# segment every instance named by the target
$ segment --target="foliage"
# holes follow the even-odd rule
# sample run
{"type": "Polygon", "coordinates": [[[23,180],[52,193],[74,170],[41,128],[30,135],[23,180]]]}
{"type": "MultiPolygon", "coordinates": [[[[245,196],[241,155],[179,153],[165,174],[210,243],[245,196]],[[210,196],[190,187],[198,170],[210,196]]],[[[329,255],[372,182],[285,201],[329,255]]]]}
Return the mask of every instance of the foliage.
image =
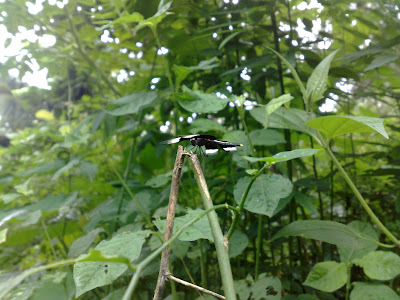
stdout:
{"type": "MultiPolygon", "coordinates": [[[[209,133],[220,139],[244,144],[235,154],[222,153],[203,159],[206,180],[215,208],[204,208],[190,168],[183,167],[171,252],[170,270],[173,275],[223,295],[219,266],[207,214],[217,208],[220,225],[229,242],[229,254],[237,299],[398,299],[400,265],[399,142],[399,69],[398,61],[399,31],[398,6],[392,1],[319,1],[320,6],[304,9],[306,1],[129,1],[79,0],[42,2],[43,10],[36,14],[27,12],[33,4],[24,0],[0,1],[1,22],[13,36],[30,29],[40,38],[25,40],[20,54],[2,61],[0,72],[0,236],[0,299],[151,299],[157,282],[159,254],[167,245],[161,246],[176,147],[158,143],[180,134],[209,133]],[[48,69],[51,91],[30,87],[10,77],[8,71],[14,68],[23,76],[35,62],[48,69]],[[335,101],[335,111],[323,112],[319,109],[326,99],[335,101]],[[50,47],[43,45],[42,37],[54,36],[57,42],[50,47]]],[[[196,299],[198,291],[171,282],[164,294],[176,299],[196,299]]],[[[12,37],[6,37],[5,46],[10,47],[12,37]]]]}

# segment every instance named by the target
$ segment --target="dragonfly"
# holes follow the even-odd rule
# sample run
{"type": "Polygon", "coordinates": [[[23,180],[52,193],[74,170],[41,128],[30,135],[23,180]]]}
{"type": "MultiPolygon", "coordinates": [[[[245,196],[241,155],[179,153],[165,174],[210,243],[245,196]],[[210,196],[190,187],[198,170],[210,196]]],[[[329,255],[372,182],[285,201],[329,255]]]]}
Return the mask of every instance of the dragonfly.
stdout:
{"type": "Polygon", "coordinates": [[[244,146],[239,143],[235,143],[224,141],[217,140],[215,136],[210,135],[206,134],[194,134],[192,135],[180,135],[175,138],[161,142],[161,144],[171,144],[178,143],[184,141],[190,141],[191,145],[200,147],[205,145],[205,151],[206,155],[215,155],[218,151],[222,149],[223,151],[230,152],[237,151],[237,147],[244,146]]]}

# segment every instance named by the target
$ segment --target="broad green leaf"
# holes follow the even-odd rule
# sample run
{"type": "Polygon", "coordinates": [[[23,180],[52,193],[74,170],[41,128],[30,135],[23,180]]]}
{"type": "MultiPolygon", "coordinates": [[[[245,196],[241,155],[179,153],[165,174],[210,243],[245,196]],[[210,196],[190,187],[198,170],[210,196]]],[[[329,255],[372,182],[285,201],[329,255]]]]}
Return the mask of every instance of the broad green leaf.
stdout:
{"type": "Polygon", "coordinates": [[[156,101],[157,97],[157,92],[136,92],[129,95],[123,96],[123,97],[110,102],[113,104],[118,105],[121,107],[108,111],[109,114],[116,116],[120,116],[137,113],[143,109],[148,107],[152,105],[156,101]]]}
{"type": "Polygon", "coordinates": [[[396,254],[392,252],[388,251],[374,251],[369,253],[360,259],[353,261],[358,265],[362,267],[366,275],[372,279],[379,280],[390,280],[394,278],[400,274],[400,257],[396,254]]]}
{"type": "Polygon", "coordinates": [[[271,300],[279,300],[282,298],[281,293],[282,289],[281,282],[279,278],[274,276],[269,276],[267,277],[265,273],[260,274],[257,280],[251,287],[252,296],[251,299],[258,300],[262,300],[266,299],[271,300]]]}
{"type": "Polygon", "coordinates": [[[328,74],[331,62],[338,50],[336,50],[330,54],[319,63],[312,73],[307,82],[306,91],[307,99],[309,103],[313,103],[321,99],[327,88],[327,84],[328,74]]]}
{"type": "Polygon", "coordinates": [[[236,229],[229,240],[229,256],[230,258],[235,257],[241,254],[246,247],[248,246],[249,242],[247,235],[242,232],[236,229]]]}
{"type": "MultiPolygon", "coordinates": [[[[119,263],[124,264],[128,267],[133,270],[134,268],[131,263],[129,259],[127,257],[123,256],[104,255],[100,250],[91,249],[88,254],[82,255],[78,258],[77,263],[82,262],[102,262],[119,263]]],[[[104,267],[106,271],[104,272],[108,274],[108,264],[105,264],[104,267]]]]}
{"type": "Polygon", "coordinates": [[[343,286],[347,281],[347,268],[345,263],[339,263],[332,261],[327,261],[318,263],[314,266],[303,284],[314,288],[323,291],[331,293],[337,290],[343,286]]]}
{"type": "Polygon", "coordinates": [[[18,175],[19,176],[25,177],[26,176],[30,176],[34,174],[41,174],[57,170],[59,169],[65,165],[65,163],[63,160],[59,159],[57,159],[57,160],[34,167],[25,171],[20,172],[18,175]]]}
{"type": "MultiPolygon", "coordinates": [[[[188,228],[184,230],[178,238],[179,240],[184,241],[194,241],[200,239],[207,239],[213,242],[213,239],[207,216],[203,216],[201,219],[188,228]]],[[[187,215],[181,217],[175,218],[174,223],[173,231],[174,233],[191,220],[197,217],[205,211],[197,208],[196,210],[189,210],[187,215]]],[[[166,220],[157,220],[153,222],[160,232],[164,233],[165,229],[166,220]]]]}
{"type": "Polygon", "coordinates": [[[85,252],[89,249],[91,245],[98,235],[99,233],[104,232],[104,228],[96,228],[85,235],[80,237],[73,242],[69,248],[68,255],[69,258],[72,258],[77,257],[85,252]]]}
{"type": "MultiPolygon", "coordinates": [[[[82,261],[74,264],[74,279],[76,287],[76,297],[78,297],[84,293],[97,287],[106,285],[111,283],[122,274],[125,272],[128,267],[125,263],[113,262],[101,263],[93,261],[82,261]]],[[[127,258],[131,262],[138,258],[141,251],[142,246],[150,232],[148,231],[138,231],[140,232],[126,233],[121,233],[114,236],[111,240],[100,242],[94,249],[100,251],[102,256],[121,256],[127,258]]],[[[92,255],[88,255],[82,255],[77,259],[82,260],[90,260],[92,255]]]]}
{"type": "Polygon", "coordinates": [[[283,137],[281,133],[276,130],[270,129],[257,129],[250,132],[250,137],[253,145],[273,146],[274,145],[285,143],[285,139],[283,137]]]}
{"type": "Polygon", "coordinates": [[[194,120],[190,127],[190,128],[189,132],[193,134],[199,133],[203,133],[212,131],[216,131],[225,132],[226,130],[223,125],[215,121],[213,121],[208,119],[200,118],[202,119],[198,119],[194,120]]]}
{"type": "Polygon", "coordinates": [[[64,194],[54,195],[56,194],[50,194],[38,202],[26,208],[30,211],[33,211],[38,210],[45,211],[49,212],[59,210],[64,204],[66,197],[64,194]]]}
{"type": "Polygon", "coordinates": [[[294,98],[289,94],[286,94],[282,95],[277,98],[272,99],[265,105],[267,117],[273,113],[273,112],[284,104],[292,100],[294,98]]]}
{"type": "MultiPolygon", "coordinates": [[[[350,249],[343,247],[338,247],[339,252],[340,256],[342,262],[349,262],[357,258],[361,258],[368,253],[377,249],[379,244],[370,244],[370,245],[358,250],[350,249]]],[[[378,241],[378,236],[371,224],[365,222],[357,221],[353,221],[346,226],[348,226],[368,236],[373,240],[378,241]]]]}
{"type": "MultiPolygon", "coordinates": [[[[63,283],[55,282],[47,280],[43,280],[41,286],[39,286],[33,290],[32,296],[27,299],[32,300],[55,300],[53,299],[62,300],[68,300],[67,292],[63,283]]],[[[23,300],[19,297],[17,299],[23,300]]]]}
{"type": "MultiPolygon", "coordinates": [[[[274,174],[262,174],[254,182],[247,196],[244,206],[245,209],[254,213],[266,215],[270,217],[272,216],[277,206],[280,199],[286,197],[291,193],[293,186],[290,180],[280,175],[274,174]]],[[[248,185],[249,185],[251,178],[249,177],[242,177],[236,184],[234,190],[234,197],[237,204],[240,204],[242,198],[248,185]]]]}
{"type": "Polygon", "coordinates": [[[374,69],[391,62],[395,61],[399,58],[398,55],[392,54],[385,54],[377,57],[366,67],[364,71],[368,71],[372,69],[374,69]]]}
{"type": "Polygon", "coordinates": [[[145,185],[150,187],[155,188],[161,187],[165,185],[171,180],[172,172],[173,171],[170,171],[162,174],[160,174],[149,179],[145,184],[145,185]]]}
{"type": "Polygon", "coordinates": [[[202,113],[210,113],[217,112],[225,108],[226,105],[229,101],[229,99],[224,99],[220,98],[214,94],[208,94],[198,91],[193,91],[188,88],[184,85],[184,94],[178,94],[177,96],[179,104],[186,110],[191,112],[202,113]]]}
{"type": "Polygon", "coordinates": [[[84,161],[80,163],[79,168],[79,172],[84,175],[85,175],[92,183],[96,175],[98,169],[98,165],[91,162],[85,161],[84,161]]]}
{"type": "Polygon", "coordinates": [[[251,290],[251,286],[249,286],[248,282],[244,279],[242,280],[234,281],[235,292],[236,292],[239,297],[240,300],[246,300],[250,299],[251,290]]]}
{"type": "Polygon", "coordinates": [[[400,296],[388,286],[383,284],[364,282],[352,282],[354,287],[351,292],[350,296],[350,300],[400,300],[400,296]]]}
{"type": "Polygon", "coordinates": [[[71,159],[66,165],[61,168],[53,175],[51,179],[54,180],[60,177],[63,173],[67,172],[77,165],[79,164],[80,160],[78,159],[71,159]]]}
{"type": "Polygon", "coordinates": [[[307,122],[305,125],[314,128],[318,130],[322,133],[329,139],[348,133],[361,132],[376,132],[388,139],[389,138],[384,128],[383,123],[384,120],[379,118],[366,117],[344,116],[326,116],[324,117],[320,117],[307,122]]]}
{"type": "Polygon", "coordinates": [[[7,193],[9,194],[4,194],[0,196],[0,197],[4,204],[8,204],[19,198],[21,195],[22,194],[14,193],[7,193]]]}
{"type": "Polygon", "coordinates": [[[295,150],[282,152],[278,153],[271,157],[257,158],[250,157],[246,156],[242,156],[251,163],[260,162],[269,162],[271,163],[282,162],[302,157],[307,156],[311,156],[315,154],[321,150],[322,149],[297,149],[295,150]]]}
{"type": "Polygon", "coordinates": [[[25,222],[22,222],[21,227],[29,226],[32,225],[37,224],[37,223],[40,219],[42,215],[42,211],[40,210],[35,210],[28,214],[28,218],[23,221],[25,222]]]}
{"type": "Polygon", "coordinates": [[[265,108],[261,107],[256,108],[251,110],[249,114],[264,126],[264,127],[284,129],[289,129],[298,131],[306,133],[310,135],[315,135],[316,130],[310,128],[303,123],[310,121],[314,116],[314,115],[309,116],[305,111],[297,109],[290,108],[288,109],[281,107],[272,113],[269,117],[269,124],[266,123],[266,112],[265,108]]]}
{"type": "Polygon", "coordinates": [[[287,236],[300,236],[313,239],[318,240],[339,246],[348,248],[349,250],[356,251],[366,248],[372,247],[372,245],[376,245],[376,241],[369,236],[349,226],[339,223],[331,221],[311,220],[302,220],[293,222],[286,226],[273,236],[272,240],[287,236]]]}

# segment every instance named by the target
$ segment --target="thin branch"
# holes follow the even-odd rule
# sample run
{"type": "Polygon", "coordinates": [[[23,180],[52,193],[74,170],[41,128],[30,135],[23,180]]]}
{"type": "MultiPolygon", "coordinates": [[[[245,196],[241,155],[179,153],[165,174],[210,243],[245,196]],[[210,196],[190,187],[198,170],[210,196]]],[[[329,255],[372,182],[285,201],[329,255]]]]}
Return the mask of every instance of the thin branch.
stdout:
{"type": "MultiPolygon", "coordinates": [[[[178,148],[174,168],[172,178],[171,185],[168,208],[165,231],[164,236],[164,243],[167,243],[170,239],[172,235],[173,231],[173,226],[175,215],[175,211],[178,198],[179,188],[179,182],[181,174],[183,164],[186,153],[182,146],[178,146],[178,148]]],[[[156,300],[161,300],[165,286],[165,283],[167,279],[166,275],[170,274],[169,269],[169,264],[170,248],[168,247],[164,249],[162,254],[159,273],[156,287],[153,299],[156,300]]]]}
{"type": "Polygon", "coordinates": [[[188,282],[175,277],[173,275],[169,274],[165,276],[168,278],[166,279],[172,280],[185,286],[190,287],[204,293],[209,294],[217,298],[223,299],[227,299],[225,297],[209,290],[205,289],[201,287],[188,282]]]}

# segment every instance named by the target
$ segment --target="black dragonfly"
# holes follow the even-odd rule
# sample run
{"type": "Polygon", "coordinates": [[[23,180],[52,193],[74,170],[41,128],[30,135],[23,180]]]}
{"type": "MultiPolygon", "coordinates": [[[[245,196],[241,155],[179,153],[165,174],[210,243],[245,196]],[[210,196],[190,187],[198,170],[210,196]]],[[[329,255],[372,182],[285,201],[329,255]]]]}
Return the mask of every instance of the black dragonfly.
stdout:
{"type": "Polygon", "coordinates": [[[161,142],[161,144],[172,144],[177,143],[183,141],[189,140],[192,146],[205,146],[205,151],[206,155],[212,155],[217,153],[221,149],[228,152],[237,151],[236,147],[243,146],[242,144],[238,143],[232,143],[227,141],[223,141],[217,140],[215,136],[204,134],[195,134],[191,135],[181,135],[175,138],[161,142]]]}

